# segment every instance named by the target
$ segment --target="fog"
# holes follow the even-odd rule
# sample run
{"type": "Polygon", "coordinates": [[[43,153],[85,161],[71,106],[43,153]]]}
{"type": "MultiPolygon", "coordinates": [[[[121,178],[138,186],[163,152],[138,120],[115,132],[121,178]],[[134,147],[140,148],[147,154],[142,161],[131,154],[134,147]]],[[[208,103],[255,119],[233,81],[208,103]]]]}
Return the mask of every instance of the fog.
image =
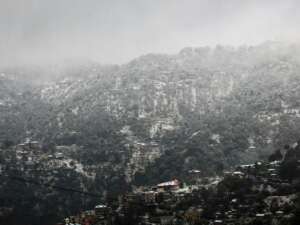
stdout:
{"type": "Polygon", "coordinates": [[[296,0],[285,0],[279,1],[271,0],[150,0],[44,0],[0,0],[0,66],[9,66],[27,64],[45,64],[62,62],[66,60],[90,60],[105,63],[124,63],[140,55],[150,53],[177,53],[182,47],[193,46],[213,46],[217,44],[230,45],[252,45],[268,40],[297,42],[299,38],[298,28],[300,19],[300,2],[296,0]]]}

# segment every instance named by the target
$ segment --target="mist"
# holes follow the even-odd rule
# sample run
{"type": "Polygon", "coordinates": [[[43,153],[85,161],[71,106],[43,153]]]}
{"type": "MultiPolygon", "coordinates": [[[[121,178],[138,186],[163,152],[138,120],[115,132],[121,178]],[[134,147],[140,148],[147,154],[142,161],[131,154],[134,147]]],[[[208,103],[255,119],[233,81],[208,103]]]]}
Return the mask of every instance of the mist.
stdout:
{"type": "Polygon", "coordinates": [[[88,1],[76,0],[51,0],[46,1],[34,0],[0,0],[0,66],[10,66],[32,64],[37,65],[59,63],[69,60],[81,61],[86,60],[107,63],[120,64],[125,63],[138,56],[149,53],[175,53],[186,46],[213,46],[217,44],[238,46],[258,44],[267,40],[280,41],[298,42],[299,38],[298,26],[300,19],[299,11],[300,5],[299,1],[293,0],[282,1],[236,0],[187,0],[183,1],[175,0],[118,0],[92,0],[88,1]]]}

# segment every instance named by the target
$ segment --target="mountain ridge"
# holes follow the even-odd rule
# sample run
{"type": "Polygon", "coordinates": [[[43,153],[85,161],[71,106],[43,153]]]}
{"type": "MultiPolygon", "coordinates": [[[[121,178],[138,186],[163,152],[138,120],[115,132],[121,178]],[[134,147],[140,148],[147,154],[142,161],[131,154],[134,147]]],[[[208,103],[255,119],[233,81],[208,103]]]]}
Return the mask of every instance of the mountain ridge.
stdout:
{"type": "MultiPolygon", "coordinates": [[[[186,171],[195,169],[202,171],[203,175],[213,175],[239,164],[248,163],[267,158],[274,149],[287,143],[293,143],[300,135],[299,127],[300,123],[300,77],[300,48],[294,45],[283,45],[276,43],[266,43],[258,46],[234,48],[218,46],[214,48],[186,48],[176,55],[152,54],[143,56],[121,66],[105,66],[94,64],[72,67],[67,70],[56,71],[52,80],[42,78],[50,73],[42,74],[39,82],[34,82],[32,77],[40,73],[19,69],[1,72],[0,83],[0,140],[3,150],[8,149],[14,155],[14,149],[6,146],[16,146],[28,139],[38,141],[42,146],[41,158],[58,153],[65,153],[67,166],[72,161],[85,172],[79,175],[84,181],[88,172],[94,175],[94,180],[86,183],[77,179],[78,173],[73,167],[66,167],[70,173],[70,179],[76,180],[76,186],[107,195],[115,195],[136,185],[156,183],[176,177],[180,178],[186,176],[186,171]]],[[[64,169],[59,168],[58,174],[62,180],[64,169]]],[[[18,159],[20,166],[27,162],[22,159],[18,159]]]]}

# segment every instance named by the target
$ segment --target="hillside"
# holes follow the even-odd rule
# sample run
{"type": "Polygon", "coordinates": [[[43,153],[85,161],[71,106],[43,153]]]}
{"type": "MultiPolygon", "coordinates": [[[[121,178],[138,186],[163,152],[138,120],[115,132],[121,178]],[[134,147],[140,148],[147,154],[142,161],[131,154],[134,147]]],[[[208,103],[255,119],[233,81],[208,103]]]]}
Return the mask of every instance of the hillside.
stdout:
{"type": "MultiPolygon", "coordinates": [[[[300,135],[300,104],[299,100],[300,92],[300,46],[271,42],[267,42],[257,46],[236,48],[220,46],[213,48],[186,48],[175,55],[167,55],[151,54],[142,56],[122,66],[105,66],[92,63],[51,70],[39,69],[2,69],[0,80],[0,138],[2,149],[14,154],[19,143],[24,142],[26,138],[37,141],[42,145],[41,157],[66,149],[66,159],[80,163],[83,169],[96,174],[96,178],[83,185],[84,181],[78,181],[75,186],[80,189],[88,189],[104,196],[117,194],[128,189],[133,185],[151,184],[177,177],[184,177],[187,171],[193,169],[201,170],[206,175],[212,175],[242,163],[250,163],[260,159],[265,159],[274,149],[297,140],[300,135]]],[[[76,172],[70,175],[70,179],[79,176],[76,172]]],[[[15,170],[23,168],[16,164],[15,170]]],[[[78,208],[83,207],[82,203],[78,203],[78,208]]],[[[6,160],[0,164],[5,166],[6,160]]]]}

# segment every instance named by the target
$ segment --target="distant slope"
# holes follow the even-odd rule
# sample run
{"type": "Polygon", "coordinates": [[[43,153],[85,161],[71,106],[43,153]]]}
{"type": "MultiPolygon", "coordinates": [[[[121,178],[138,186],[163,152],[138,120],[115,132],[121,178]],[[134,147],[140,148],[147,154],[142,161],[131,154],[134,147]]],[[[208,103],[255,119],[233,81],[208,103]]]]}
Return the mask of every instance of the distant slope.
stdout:
{"type": "MultiPolygon", "coordinates": [[[[234,48],[221,46],[214,48],[186,48],[176,55],[161,55],[151,54],[140,57],[123,66],[110,66],[106,67],[93,64],[85,66],[77,66],[64,72],[62,78],[53,83],[34,86],[29,92],[29,97],[25,98],[26,94],[21,92],[20,98],[14,91],[14,99],[16,107],[21,105],[22,100],[26,102],[26,107],[21,107],[17,113],[16,108],[3,107],[1,130],[18,130],[13,134],[3,133],[0,138],[21,139],[28,134],[46,143],[51,142],[62,145],[78,144],[93,152],[116,152],[124,148],[129,155],[131,164],[127,169],[132,176],[138,171],[143,174],[146,170],[150,180],[154,177],[151,173],[164,164],[170,165],[167,172],[162,173],[163,178],[174,176],[194,167],[200,168],[209,173],[240,162],[249,162],[265,156],[275,146],[290,142],[299,136],[299,112],[300,80],[299,76],[300,56],[299,46],[272,42],[267,42],[259,46],[234,48]],[[152,141],[159,144],[159,159],[148,169],[139,164],[148,164],[142,158],[156,157],[154,151],[144,150],[139,143],[150,146],[152,141]],[[176,158],[178,167],[175,171],[169,162],[176,158]],[[6,115],[13,121],[8,124],[3,122],[6,115]]],[[[0,90],[4,93],[10,93],[5,89],[0,90]]],[[[11,87],[10,91],[18,89],[11,87]]]]}

